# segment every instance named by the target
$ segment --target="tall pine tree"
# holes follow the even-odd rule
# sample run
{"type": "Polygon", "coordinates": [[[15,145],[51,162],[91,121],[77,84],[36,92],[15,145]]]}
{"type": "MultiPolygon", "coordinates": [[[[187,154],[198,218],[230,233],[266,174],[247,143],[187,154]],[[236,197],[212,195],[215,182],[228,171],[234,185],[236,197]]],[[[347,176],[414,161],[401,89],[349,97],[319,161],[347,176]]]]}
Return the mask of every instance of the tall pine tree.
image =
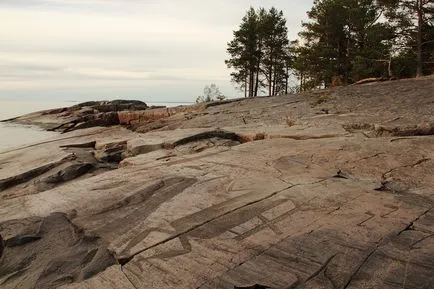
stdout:
{"type": "Polygon", "coordinates": [[[228,67],[234,69],[235,71],[231,73],[232,79],[233,82],[239,85],[239,87],[245,91],[245,96],[252,97],[258,95],[255,88],[258,84],[258,71],[260,56],[260,52],[259,45],[260,41],[258,33],[259,21],[258,16],[254,8],[251,7],[243,18],[239,29],[233,32],[234,37],[232,41],[228,43],[227,51],[231,58],[225,62],[228,67]]]}
{"type": "Polygon", "coordinates": [[[283,90],[286,79],[286,71],[285,71],[288,52],[287,49],[289,43],[286,22],[282,11],[279,11],[273,7],[267,12],[263,10],[261,11],[260,26],[262,37],[261,35],[262,42],[261,49],[262,47],[261,71],[264,76],[269,96],[275,95],[283,90]]]}
{"type": "Polygon", "coordinates": [[[259,92],[266,88],[270,96],[285,91],[288,75],[287,71],[288,61],[288,43],[286,21],[282,12],[274,8],[267,10],[261,8],[257,10],[251,7],[243,18],[238,30],[234,31],[234,39],[228,43],[227,53],[231,56],[225,62],[228,67],[234,70],[231,74],[233,82],[245,91],[245,96],[251,97],[257,96],[259,92]]]}
{"type": "Polygon", "coordinates": [[[328,87],[336,82],[345,84],[354,82],[364,77],[385,76],[389,74],[391,43],[394,37],[388,24],[379,21],[382,15],[381,10],[375,0],[315,0],[314,5],[308,13],[309,21],[303,24],[303,31],[299,33],[303,45],[297,50],[298,60],[298,67],[303,66],[303,76],[309,80],[309,87],[322,86],[328,87]]]}
{"type": "Polygon", "coordinates": [[[406,56],[414,59],[416,64],[415,71],[416,76],[422,76],[424,73],[429,74],[434,72],[433,67],[431,64],[434,38],[433,30],[434,16],[434,2],[431,0],[378,0],[381,5],[386,9],[386,16],[395,29],[398,40],[395,46],[401,51],[401,58],[406,56]],[[412,53],[415,57],[410,57],[412,53]],[[425,64],[427,69],[424,69],[425,64]]]}

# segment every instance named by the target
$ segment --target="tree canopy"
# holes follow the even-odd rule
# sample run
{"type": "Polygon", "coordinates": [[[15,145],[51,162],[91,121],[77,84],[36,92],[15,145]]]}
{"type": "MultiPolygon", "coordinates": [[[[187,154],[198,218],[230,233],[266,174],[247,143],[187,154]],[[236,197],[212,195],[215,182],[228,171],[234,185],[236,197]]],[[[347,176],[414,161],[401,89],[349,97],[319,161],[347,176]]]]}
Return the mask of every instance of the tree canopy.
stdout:
{"type": "Polygon", "coordinates": [[[366,78],[381,78],[385,79],[420,76],[434,73],[434,4],[433,0],[315,0],[312,7],[307,13],[308,21],[304,22],[298,38],[290,42],[287,35],[286,20],[282,11],[272,8],[268,10],[250,8],[242,20],[238,30],[234,31],[234,39],[228,43],[227,51],[230,57],[225,63],[232,69],[232,81],[249,97],[257,96],[261,92],[270,96],[288,92],[288,79],[291,74],[298,79],[298,91],[353,83],[366,78]]]}
{"type": "Polygon", "coordinates": [[[288,75],[286,72],[288,53],[288,46],[289,42],[285,18],[282,11],[279,11],[273,7],[269,11],[262,8],[256,10],[251,7],[243,18],[238,30],[234,31],[234,37],[232,41],[228,43],[227,51],[231,58],[225,61],[228,67],[234,70],[231,74],[232,80],[241,89],[245,91],[245,95],[250,97],[257,96],[259,92],[265,89],[268,91],[268,95],[275,95],[284,91],[288,75]]]}

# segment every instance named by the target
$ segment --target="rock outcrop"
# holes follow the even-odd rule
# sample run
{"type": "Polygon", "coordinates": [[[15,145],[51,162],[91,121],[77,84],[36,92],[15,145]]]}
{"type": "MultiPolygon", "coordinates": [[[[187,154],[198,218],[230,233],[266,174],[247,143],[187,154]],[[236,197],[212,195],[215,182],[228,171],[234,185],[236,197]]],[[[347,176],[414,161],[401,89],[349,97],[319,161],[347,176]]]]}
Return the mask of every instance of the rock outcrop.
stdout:
{"type": "Polygon", "coordinates": [[[54,109],[33,113],[5,121],[12,121],[25,124],[35,124],[41,126],[47,130],[65,132],[99,126],[106,126],[119,125],[120,123],[119,113],[125,111],[133,112],[136,111],[142,111],[150,108],[143,102],[135,100],[114,100],[112,101],[95,101],[85,102],[69,107],[54,109]]]}
{"type": "MultiPolygon", "coordinates": [[[[434,76],[424,78],[362,85],[288,96],[238,100],[210,105],[117,112],[120,125],[77,129],[47,141],[0,154],[0,234],[5,238],[5,250],[0,262],[0,288],[60,288],[64,289],[117,288],[227,288],[431,288],[434,283],[434,136],[434,76]]],[[[42,123],[47,114],[38,113],[26,119],[42,123]]],[[[60,110],[49,115],[55,119],[65,112],[60,110]]]]}
{"type": "Polygon", "coordinates": [[[94,236],[88,236],[82,231],[71,223],[66,215],[58,213],[54,213],[44,218],[30,218],[3,223],[1,227],[3,231],[7,232],[5,244],[5,253],[1,261],[0,274],[2,278],[2,288],[6,284],[7,288],[12,285],[21,288],[27,287],[22,281],[23,274],[30,281],[35,288],[56,288],[64,284],[86,280],[116,263],[116,261],[104,245],[103,241],[94,236]]]}

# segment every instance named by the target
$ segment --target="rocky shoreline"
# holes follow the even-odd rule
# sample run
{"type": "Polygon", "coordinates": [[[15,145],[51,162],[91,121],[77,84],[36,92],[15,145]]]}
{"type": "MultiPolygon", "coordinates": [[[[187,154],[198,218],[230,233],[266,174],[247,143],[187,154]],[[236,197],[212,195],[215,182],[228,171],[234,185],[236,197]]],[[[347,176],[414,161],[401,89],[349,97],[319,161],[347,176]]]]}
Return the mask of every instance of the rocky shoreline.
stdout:
{"type": "Polygon", "coordinates": [[[0,261],[0,288],[7,288],[252,288],[429,288],[434,282],[434,176],[434,76],[422,78],[360,85],[279,97],[235,100],[170,108],[152,107],[137,101],[89,102],[70,107],[29,114],[9,121],[36,125],[63,133],[47,141],[0,154],[0,233],[5,241],[5,249],[0,261]]]}

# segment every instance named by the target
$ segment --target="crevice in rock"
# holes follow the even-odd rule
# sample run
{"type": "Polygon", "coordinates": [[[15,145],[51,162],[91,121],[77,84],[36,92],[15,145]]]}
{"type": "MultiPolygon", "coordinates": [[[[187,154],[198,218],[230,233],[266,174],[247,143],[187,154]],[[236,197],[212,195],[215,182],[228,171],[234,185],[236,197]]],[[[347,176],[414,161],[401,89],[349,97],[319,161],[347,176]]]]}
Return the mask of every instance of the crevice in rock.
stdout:
{"type": "Polygon", "coordinates": [[[346,131],[352,133],[356,131],[363,130],[372,130],[374,129],[374,125],[365,123],[352,123],[350,124],[344,124],[343,127],[346,131]]]}
{"type": "MultiPolygon", "coordinates": [[[[301,288],[305,288],[305,282],[304,278],[308,278],[313,275],[317,275],[323,271],[328,267],[332,260],[328,259],[323,263],[319,262],[315,262],[313,259],[309,261],[316,263],[321,269],[316,270],[311,274],[307,272],[299,271],[304,275],[308,275],[303,278],[299,276],[297,270],[293,267],[296,270],[291,272],[296,276],[296,281],[287,287],[283,288],[289,289],[293,289],[301,287],[301,288]]],[[[251,261],[265,253],[271,250],[280,244],[287,241],[289,239],[283,239],[273,246],[265,249],[260,250],[241,263],[244,264],[251,261]]],[[[325,179],[318,182],[304,183],[294,185],[293,187],[300,186],[315,184],[324,181],[328,179],[325,179]]],[[[216,278],[211,279],[205,282],[196,288],[201,288],[205,284],[211,284],[216,278]]],[[[312,199],[308,200],[302,204],[299,204],[299,206],[303,206],[309,203],[317,197],[313,197],[312,199]]],[[[339,207],[329,211],[326,215],[332,214],[332,213],[337,211],[341,208],[339,207]]],[[[313,221],[306,226],[308,227],[315,223],[320,218],[313,221]]],[[[364,249],[356,247],[349,247],[357,250],[363,251],[364,249]]],[[[311,234],[316,230],[312,230],[306,233],[307,236],[311,234]]],[[[331,259],[337,256],[340,253],[332,254],[331,259]]],[[[238,265],[228,270],[231,271],[236,268],[240,266],[238,265]]],[[[350,202],[348,201],[340,205],[343,205],[350,202]]],[[[286,259],[283,263],[287,265],[286,259]]],[[[312,280],[312,278],[309,279],[312,280]]]]}
{"type": "Polygon", "coordinates": [[[335,138],[340,136],[341,135],[331,134],[327,134],[323,135],[313,136],[304,135],[306,136],[300,135],[302,136],[280,135],[272,135],[268,137],[270,138],[284,138],[298,140],[313,140],[320,139],[335,138]]]}
{"type": "Polygon", "coordinates": [[[344,286],[343,289],[344,289],[348,288],[353,280],[359,273],[364,265],[369,261],[372,256],[378,249],[380,245],[381,244],[377,244],[365,257],[360,263],[357,267],[352,273],[348,279],[348,280],[344,286]]]}
{"type": "Polygon", "coordinates": [[[14,236],[6,240],[5,241],[5,247],[12,247],[25,245],[25,244],[40,240],[41,238],[42,237],[37,234],[33,235],[28,235],[14,236]]]}
{"type": "Polygon", "coordinates": [[[300,140],[321,139],[338,137],[339,135],[332,134],[318,135],[296,135],[274,134],[258,133],[254,134],[245,135],[223,130],[218,129],[218,130],[209,131],[183,138],[170,144],[165,144],[165,148],[174,148],[178,146],[187,144],[189,143],[207,139],[217,138],[230,140],[241,144],[254,141],[270,139],[287,139],[300,140]]]}
{"type": "Polygon", "coordinates": [[[7,178],[0,180],[0,191],[2,191],[17,185],[24,183],[45,173],[61,165],[62,164],[75,159],[75,156],[72,154],[61,159],[61,160],[46,164],[17,175],[7,178]]]}
{"type": "MultiPolygon", "coordinates": [[[[68,155],[60,160],[55,162],[49,163],[15,176],[0,180],[0,192],[18,186],[30,186],[30,190],[26,190],[27,194],[34,192],[42,192],[55,187],[84,176],[88,177],[105,172],[109,170],[117,169],[119,163],[122,159],[121,155],[126,149],[126,142],[120,144],[116,143],[104,146],[95,150],[95,141],[92,142],[68,144],[60,146],[68,155]]],[[[2,199],[12,199],[23,194],[18,192],[3,195],[2,199]]]]}
{"type": "MultiPolygon", "coordinates": [[[[30,148],[46,144],[70,139],[74,139],[78,137],[76,136],[68,136],[70,137],[57,138],[53,140],[51,140],[40,142],[38,143],[25,146],[10,150],[2,151],[1,150],[0,155],[3,154],[19,151],[30,148]]],[[[83,134],[79,136],[81,137],[95,136],[95,132],[91,132],[93,133],[83,134]]],[[[67,144],[66,147],[68,146],[67,144]]]]}
{"type": "Polygon", "coordinates": [[[416,138],[405,137],[401,137],[399,138],[395,138],[390,140],[390,142],[395,142],[403,140],[411,140],[416,138]]]}
{"type": "Polygon", "coordinates": [[[434,135],[434,123],[425,123],[420,125],[404,126],[388,126],[372,124],[362,123],[343,124],[343,128],[347,131],[351,133],[358,131],[362,131],[368,137],[384,137],[391,136],[402,137],[395,139],[391,140],[391,142],[401,139],[408,139],[404,137],[419,136],[425,136],[434,135]]]}
{"type": "Polygon", "coordinates": [[[379,157],[380,155],[384,155],[386,153],[378,153],[371,155],[361,158],[357,160],[353,161],[352,162],[356,163],[363,160],[367,160],[367,159],[379,157]]]}
{"type": "Polygon", "coordinates": [[[120,265],[120,269],[122,273],[133,288],[138,289],[138,288],[132,281],[128,276],[123,270],[122,265],[120,265]]]}
{"type": "Polygon", "coordinates": [[[92,171],[96,167],[91,163],[76,163],[70,165],[64,169],[60,170],[56,173],[52,175],[50,175],[44,178],[40,179],[40,183],[41,182],[49,184],[58,184],[64,182],[66,182],[72,180],[92,171]]]}
{"type": "MultiPolygon", "coordinates": [[[[113,142],[97,148],[95,140],[90,142],[65,144],[59,147],[72,154],[59,162],[47,164],[19,175],[0,180],[0,191],[34,180],[33,184],[38,186],[37,191],[41,192],[90,173],[97,174],[108,170],[117,169],[120,162],[128,157],[143,154],[149,152],[148,150],[131,155],[128,151],[126,141],[113,142]],[[93,157],[87,156],[91,153],[93,157]]],[[[195,145],[186,151],[182,151],[181,154],[190,153],[199,153],[211,147],[215,147],[224,146],[229,147],[252,141],[275,138],[289,138],[298,140],[313,139],[335,136],[311,136],[268,135],[263,133],[258,133],[252,136],[243,135],[228,131],[220,130],[214,130],[193,135],[179,140],[172,143],[167,143],[155,149],[173,149],[190,144],[195,143],[195,145]],[[206,143],[201,143],[201,141],[209,141],[206,143]],[[224,143],[220,140],[228,140],[224,143]]],[[[2,197],[5,198],[15,198],[14,194],[2,197]]]]}
{"type": "Polygon", "coordinates": [[[247,286],[234,286],[234,289],[272,289],[271,287],[258,284],[253,284],[255,285],[247,286]]]}
{"type": "MultiPolygon", "coordinates": [[[[147,149],[131,155],[128,149],[126,140],[112,142],[98,145],[95,141],[80,143],[65,144],[60,147],[71,154],[71,158],[64,161],[70,163],[56,166],[49,165],[37,171],[36,175],[32,170],[29,174],[25,174],[26,178],[18,178],[19,182],[15,180],[16,177],[6,180],[0,181],[0,191],[29,181],[34,180],[33,184],[37,185],[37,192],[41,192],[75,179],[85,175],[89,176],[101,173],[118,168],[121,161],[129,157],[147,153],[153,150],[147,149]]],[[[228,131],[218,129],[189,136],[178,140],[172,143],[167,143],[160,145],[156,145],[155,149],[179,150],[181,154],[199,153],[212,147],[230,147],[249,142],[273,138],[289,138],[300,140],[315,138],[332,137],[334,136],[314,136],[310,137],[281,135],[269,135],[262,133],[257,133],[251,136],[243,135],[228,131]],[[191,147],[181,148],[188,145],[191,147]]],[[[12,194],[2,198],[13,198],[17,196],[12,194]]],[[[342,174],[340,177],[344,178],[348,176],[342,174]]]]}
{"type": "Polygon", "coordinates": [[[408,231],[414,230],[414,223],[415,223],[430,212],[432,208],[430,208],[428,209],[418,216],[413,220],[406,225],[406,227],[397,233],[398,236],[402,234],[403,232],[408,231]]]}
{"type": "Polygon", "coordinates": [[[419,126],[413,127],[396,127],[391,129],[380,127],[380,128],[376,130],[377,135],[384,136],[384,135],[399,136],[405,137],[408,136],[423,136],[434,135],[434,124],[426,124],[428,125],[417,127],[419,126]]]}
{"type": "Polygon", "coordinates": [[[274,192],[262,198],[255,200],[249,202],[241,206],[225,212],[198,224],[191,227],[187,229],[177,233],[167,238],[152,245],[137,251],[127,257],[122,257],[118,258],[118,262],[122,265],[126,265],[129,262],[136,256],[146,251],[168,242],[191,232],[196,229],[201,227],[215,220],[228,215],[244,208],[255,204],[263,201],[267,199],[271,198],[284,191],[296,186],[297,185],[292,185],[279,190],[274,192]]]}
{"type": "Polygon", "coordinates": [[[204,151],[212,148],[225,147],[231,147],[236,146],[241,144],[240,142],[228,139],[213,137],[201,140],[190,142],[186,144],[177,146],[173,150],[174,154],[171,154],[172,156],[179,155],[200,153],[204,151]]]}
{"type": "Polygon", "coordinates": [[[344,172],[340,169],[338,171],[333,177],[334,178],[348,179],[350,178],[348,174],[344,172]]]}
{"type": "Polygon", "coordinates": [[[373,190],[376,190],[374,191],[386,192],[390,192],[394,194],[401,194],[405,192],[406,191],[405,189],[401,187],[401,185],[396,183],[392,180],[383,180],[385,181],[381,181],[381,185],[373,190]]]}
{"type": "Polygon", "coordinates": [[[308,283],[309,281],[313,279],[317,276],[322,272],[324,272],[331,261],[335,258],[337,254],[333,254],[333,255],[329,257],[323,265],[316,271],[305,280],[304,283],[308,283]]]}
{"type": "Polygon", "coordinates": [[[415,242],[410,245],[411,250],[412,249],[416,249],[421,247],[416,247],[416,245],[421,243],[426,240],[432,237],[434,237],[434,233],[431,233],[415,242]]]}
{"type": "Polygon", "coordinates": [[[386,180],[391,173],[399,169],[405,168],[409,168],[409,167],[413,168],[417,166],[422,164],[431,160],[431,158],[422,158],[413,163],[405,165],[400,166],[390,169],[384,173],[382,175],[382,179],[385,180],[386,180]]]}
{"type": "Polygon", "coordinates": [[[71,144],[61,145],[60,148],[95,148],[96,142],[97,141],[89,141],[91,142],[79,143],[71,144]]]}
{"type": "Polygon", "coordinates": [[[221,130],[212,130],[214,131],[210,131],[201,133],[178,140],[171,144],[170,146],[175,147],[189,143],[206,139],[215,138],[227,139],[241,143],[249,142],[249,138],[243,136],[232,132],[221,130]]]}

